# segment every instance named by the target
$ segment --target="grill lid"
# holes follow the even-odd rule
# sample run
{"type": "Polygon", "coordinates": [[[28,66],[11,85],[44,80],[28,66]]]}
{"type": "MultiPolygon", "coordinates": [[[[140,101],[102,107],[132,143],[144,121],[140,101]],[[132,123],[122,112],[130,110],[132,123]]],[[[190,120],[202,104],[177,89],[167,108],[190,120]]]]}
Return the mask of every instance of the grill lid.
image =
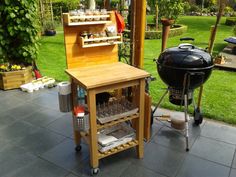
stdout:
{"type": "Polygon", "coordinates": [[[178,69],[187,69],[191,70],[195,68],[199,68],[203,69],[205,68],[212,67],[213,65],[213,63],[211,55],[205,51],[196,47],[191,44],[185,43],[186,44],[181,44],[177,47],[169,48],[162,52],[157,61],[158,64],[162,66],[178,69]]]}

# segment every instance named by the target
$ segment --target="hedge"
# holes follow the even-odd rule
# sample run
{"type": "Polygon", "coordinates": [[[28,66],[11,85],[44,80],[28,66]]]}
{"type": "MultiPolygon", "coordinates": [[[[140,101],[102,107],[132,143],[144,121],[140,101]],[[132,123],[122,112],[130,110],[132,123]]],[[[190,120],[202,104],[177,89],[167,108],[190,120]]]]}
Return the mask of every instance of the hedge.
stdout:
{"type": "MultiPolygon", "coordinates": [[[[179,24],[174,25],[175,27],[170,30],[169,37],[172,37],[181,35],[187,31],[187,26],[179,24]]],[[[145,34],[145,39],[161,39],[162,35],[162,31],[146,31],[145,34]]],[[[124,33],[124,35],[128,35],[129,37],[130,30],[125,30],[124,33]]]]}
{"type": "Polygon", "coordinates": [[[236,25],[236,17],[227,17],[226,20],[225,25],[231,26],[236,25]]]}

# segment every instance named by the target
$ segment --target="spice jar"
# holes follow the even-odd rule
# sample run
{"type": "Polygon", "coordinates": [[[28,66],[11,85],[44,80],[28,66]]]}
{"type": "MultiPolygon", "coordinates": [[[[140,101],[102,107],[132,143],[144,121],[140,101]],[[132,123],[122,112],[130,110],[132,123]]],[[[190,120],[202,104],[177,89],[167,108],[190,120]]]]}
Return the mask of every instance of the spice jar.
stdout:
{"type": "MultiPolygon", "coordinates": [[[[104,30],[103,32],[100,32],[99,36],[102,38],[108,37],[107,36],[105,32],[104,30]]],[[[105,42],[108,40],[106,39],[101,40],[104,42],[105,42]]]]}
{"type": "MultiPolygon", "coordinates": [[[[93,14],[92,10],[88,9],[85,10],[85,15],[88,16],[92,16],[93,14]]],[[[94,19],[91,17],[87,18],[86,17],[86,21],[92,21],[94,19]]]]}
{"type": "Polygon", "coordinates": [[[85,12],[81,9],[77,11],[79,17],[79,21],[82,22],[86,21],[85,20],[85,12]]]}
{"type": "Polygon", "coordinates": [[[84,32],[82,32],[80,36],[84,38],[84,39],[88,39],[88,34],[85,30],[84,32]]]}
{"type": "Polygon", "coordinates": [[[99,21],[100,19],[99,14],[100,16],[100,13],[98,9],[95,9],[93,12],[94,17],[93,20],[95,21],[99,21]]]}
{"type": "MultiPolygon", "coordinates": [[[[100,14],[103,15],[107,15],[107,10],[105,9],[101,9],[101,10],[100,14]]],[[[105,20],[103,21],[107,20],[107,17],[101,17],[101,20],[105,20]]]]}
{"type": "MultiPolygon", "coordinates": [[[[100,37],[99,33],[95,33],[93,34],[94,38],[100,38],[100,37]]],[[[96,40],[93,42],[99,43],[100,41],[101,40],[96,40]]]]}

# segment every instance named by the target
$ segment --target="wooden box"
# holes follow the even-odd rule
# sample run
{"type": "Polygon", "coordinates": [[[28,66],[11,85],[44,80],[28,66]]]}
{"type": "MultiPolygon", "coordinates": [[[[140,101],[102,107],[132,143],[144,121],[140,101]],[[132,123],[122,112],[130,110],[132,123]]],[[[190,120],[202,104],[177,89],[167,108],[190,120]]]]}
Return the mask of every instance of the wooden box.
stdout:
{"type": "Polygon", "coordinates": [[[31,82],[33,78],[32,73],[32,67],[30,66],[26,68],[27,69],[17,71],[1,72],[0,73],[0,89],[6,90],[19,88],[22,85],[31,82]]]}

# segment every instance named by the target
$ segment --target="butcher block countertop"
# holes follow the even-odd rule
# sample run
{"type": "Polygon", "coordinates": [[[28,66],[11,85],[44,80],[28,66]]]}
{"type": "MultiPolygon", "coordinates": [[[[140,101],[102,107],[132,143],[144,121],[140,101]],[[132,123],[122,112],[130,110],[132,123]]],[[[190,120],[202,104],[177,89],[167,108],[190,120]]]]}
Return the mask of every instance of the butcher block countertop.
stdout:
{"type": "Polygon", "coordinates": [[[79,82],[79,84],[83,85],[85,89],[90,89],[94,88],[108,85],[118,83],[130,81],[143,78],[150,76],[151,75],[147,72],[124,63],[118,62],[114,62],[116,63],[102,64],[94,66],[69,69],[65,70],[67,74],[78,82],[79,82]]]}

